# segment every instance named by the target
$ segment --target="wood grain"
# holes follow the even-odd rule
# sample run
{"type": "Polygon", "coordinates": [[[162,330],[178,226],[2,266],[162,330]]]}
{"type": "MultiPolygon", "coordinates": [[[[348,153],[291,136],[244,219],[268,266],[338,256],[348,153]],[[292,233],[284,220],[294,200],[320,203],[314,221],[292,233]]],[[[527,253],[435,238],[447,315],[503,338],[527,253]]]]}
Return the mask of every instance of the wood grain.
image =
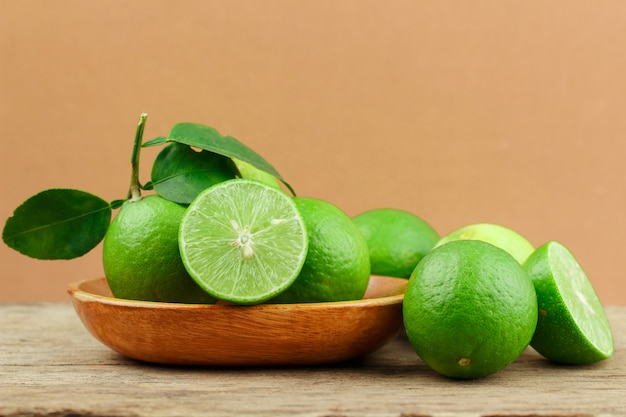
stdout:
{"type": "Polygon", "coordinates": [[[0,304],[0,416],[226,416],[239,415],[262,416],[311,416],[467,417],[523,417],[626,416],[626,307],[608,306],[607,311],[615,334],[616,352],[610,360],[588,366],[568,367],[553,365],[530,348],[508,368],[490,377],[473,381],[458,381],[442,378],[431,371],[414,353],[404,338],[400,336],[365,358],[333,366],[302,367],[234,368],[155,366],[127,359],[97,342],[84,328],[69,303],[38,303],[34,304],[0,304]]]}
{"type": "Polygon", "coordinates": [[[271,365],[315,365],[338,362],[362,356],[379,348],[397,334],[402,328],[402,302],[407,279],[372,276],[364,299],[344,302],[289,304],[262,304],[250,306],[217,303],[213,305],[143,302],[114,298],[104,278],[81,281],[70,286],[69,290],[74,307],[82,321],[96,339],[118,352],[130,358],[156,363],[174,365],[246,366],[271,365]]]}

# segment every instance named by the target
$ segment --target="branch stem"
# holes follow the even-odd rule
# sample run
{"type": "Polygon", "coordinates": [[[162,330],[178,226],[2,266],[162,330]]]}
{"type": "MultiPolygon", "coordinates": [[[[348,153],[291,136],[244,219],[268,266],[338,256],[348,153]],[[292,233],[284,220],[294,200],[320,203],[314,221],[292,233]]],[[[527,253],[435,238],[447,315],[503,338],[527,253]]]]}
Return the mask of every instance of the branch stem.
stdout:
{"type": "Polygon", "coordinates": [[[147,113],[142,113],[139,120],[137,127],[131,159],[131,180],[127,198],[131,201],[135,201],[141,199],[141,185],[139,181],[139,168],[140,152],[144,130],[147,118],[147,113]]]}

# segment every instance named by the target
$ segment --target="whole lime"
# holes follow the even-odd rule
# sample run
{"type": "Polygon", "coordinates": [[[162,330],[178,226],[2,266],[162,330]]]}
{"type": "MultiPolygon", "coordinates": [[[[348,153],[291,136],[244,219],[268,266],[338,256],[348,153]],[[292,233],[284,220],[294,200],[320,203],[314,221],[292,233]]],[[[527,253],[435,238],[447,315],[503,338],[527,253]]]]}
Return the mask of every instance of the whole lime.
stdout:
{"type": "Polygon", "coordinates": [[[285,291],[270,301],[277,303],[297,303],[343,301],[361,299],[367,288],[370,276],[370,264],[367,243],[358,228],[347,214],[335,205],[320,199],[300,197],[295,197],[294,201],[304,221],[308,237],[308,250],[302,270],[292,285],[285,291]]]}
{"type": "Polygon", "coordinates": [[[508,227],[497,224],[489,223],[478,223],[464,226],[446,235],[439,240],[435,246],[437,247],[454,240],[480,240],[494,245],[508,252],[522,265],[534,250],[533,245],[522,235],[516,231],[508,227]]]}
{"type": "Polygon", "coordinates": [[[508,253],[490,244],[476,240],[458,240],[446,244],[434,250],[419,263],[409,280],[403,304],[404,323],[409,340],[418,355],[433,369],[444,376],[467,379],[487,376],[505,368],[519,356],[529,344],[537,323],[537,301],[532,282],[521,265],[508,253]]]}
{"type": "Polygon", "coordinates": [[[241,174],[241,178],[246,179],[256,180],[261,182],[267,185],[277,189],[282,190],[280,182],[275,176],[268,173],[257,168],[251,164],[247,162],[243,161],[239,159],[233,158],[233,161],[241,174]]]}
{"type": "Polygon", "coordinates": [[[380,208],[367,211],[356,216],[353,219],[367,241],[370,256],[371,268],[371,274],[405,278],[409,278],[415,267],[424,256],[430,252],[439,239],[438,233],[427,223],[419,217],[409,212],[391,208],[380,208]]]}
{"type": "Polygon", "coordinates": [[[134,300],[191,303],[211,303],[215,300],[197,285],[187,272],[181,260],[178,243],[179,226],[186,210],[185,207],[156,195],[150,195],[135,201],[129,200],[125,202],[107,230],[103,245],[103,263],[105,275],[110,288],[115,297],[134,300]]]}

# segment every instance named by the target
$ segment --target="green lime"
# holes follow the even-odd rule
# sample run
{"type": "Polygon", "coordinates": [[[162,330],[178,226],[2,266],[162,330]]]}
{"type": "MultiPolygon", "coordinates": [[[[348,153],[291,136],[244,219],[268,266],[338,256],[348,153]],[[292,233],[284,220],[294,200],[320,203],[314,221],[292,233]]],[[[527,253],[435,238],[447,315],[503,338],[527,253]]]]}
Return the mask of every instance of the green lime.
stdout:
{"type": "Polygon", "coordinates": [[[538,248],[528,259],[524,265],[535,287],[537,295],[539,310],[537,329],[530,345],[542,355],[555,362],[570,364],[587,364],[611,357],[614,351],[613,338],[609,322],[602,306],[587,276],[571,252],[559,242],[551,241],[538,248]]]}
{"type": "Polygon", "coordinates": [[[297,279],[287,290],[270,301],[277,303],[329,302],[361,299],[367,288],[370,276],[370,268],[369,255],[366,241],[350,217],[338,207],[328,202],[319,199],[298,197],[294,200],[305,222],[309,240],[309,245],[305,263],[297,279]]]}
{"type": "Polygon", "coordinates": [[[517,232],[511,229],[501,225],[488,223],[480,223],[465,226],[456,230],[441,238],[439,242],[434,246],[437,247],[454,240],[458,240],[463,239],[468,240],[480,240],[494,245],[509,252],[521,265],[534,250],[533,245],[523,236],[517,232]]]}
{"type": "Polygon", "coordinates": [[[495,373],[512,363],[527,347],[532,337],[537,321],[537,301],[532,282],[523,268],[511,255],[496,246],[477,240],[456,240],[436,248],[419,263],[408,282],[403,304],[404,323],[409,341],[419,356],[435,371],[445,376],[465,379],[482,377],[495,373]]]}
{"type": "Polygon", "coordinates": [[[240,304],[252,304],[262,302],[285,290],[295,280],[303,265],[307,251],[307,235],[303,220],[292,198],[283,192],[257,181],[241,179],[235,179],[216,184],[203,191],[190,205],[181,223],[179,238],[180,253],[187,270],[200,286],[216,298],[240,304]]]}
{"type": "Polygon", "coordinates": [[[389,208],[381,208],[367,211],[356,216],[352,219],[365,237],[369,249],[372,274],[404,278],[409,278],[415,267],[423,257],[431,251],[439,239],[439,235],[432,227],[419,217],[407,211],[389,208]]]}
{"type": "Polygon", "coordinates": [[[282,190],[281,185],[278,179],[273,175],[261,170],[246,162],[238,159],[233,158],[233,160],[240,173],[242,178],[247,179],[256,180],[277,189],[282,190]]]}
{"type": "Polygon", "coordinates": [[[185,212],[185,207],[167,200],[157,195],[151,195],[135,201],[129,199],[123,205],[107,231],[103,245],[103,264],[106,279],[113,294],[119,298],[150,301],[197,303],[211,303],[216,301],[199,287],[187,272],[181,260],[178,244],[178,234],[179,226],[185,212]]]}

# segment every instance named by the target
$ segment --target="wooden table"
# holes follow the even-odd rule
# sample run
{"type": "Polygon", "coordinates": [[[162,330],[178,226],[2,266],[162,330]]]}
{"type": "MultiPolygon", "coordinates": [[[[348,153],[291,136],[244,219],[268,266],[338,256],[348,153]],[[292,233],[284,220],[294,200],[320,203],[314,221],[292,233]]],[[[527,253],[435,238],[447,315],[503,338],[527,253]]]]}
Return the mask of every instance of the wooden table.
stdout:
{"type": "Polygon", "coordinates": [[[5,416],[213,416],[249,415],[254,416],[388,416],[392,417],[461,416],[473,417],[604,416],[626,416],[626,306],[608,306],[607,311],[615,334],[616,352],[612,359],[592,365],[579,367],[555,366],[529,348],[517,361],[501,372],[481,380],[457,381],[437,376],[416,356],[402,335],[368,357],[349,363],[323,367],[237,369],[157,366],[126,359],[94,340],[80,322],[69,303],[38,303],[34,304],[0,304],[0,415],[5,416]]]}

